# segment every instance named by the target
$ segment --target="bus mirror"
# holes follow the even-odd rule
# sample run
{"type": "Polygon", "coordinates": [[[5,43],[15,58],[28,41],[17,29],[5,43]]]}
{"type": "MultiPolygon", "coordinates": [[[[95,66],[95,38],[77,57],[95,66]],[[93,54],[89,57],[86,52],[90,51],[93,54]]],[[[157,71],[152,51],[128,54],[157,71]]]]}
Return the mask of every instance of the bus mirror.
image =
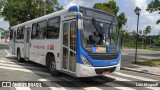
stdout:
{"type": "Polygon", "coordinates": [[[83,20],[82,19],[78,19],[78,29],[83,29],[83,20]]]}

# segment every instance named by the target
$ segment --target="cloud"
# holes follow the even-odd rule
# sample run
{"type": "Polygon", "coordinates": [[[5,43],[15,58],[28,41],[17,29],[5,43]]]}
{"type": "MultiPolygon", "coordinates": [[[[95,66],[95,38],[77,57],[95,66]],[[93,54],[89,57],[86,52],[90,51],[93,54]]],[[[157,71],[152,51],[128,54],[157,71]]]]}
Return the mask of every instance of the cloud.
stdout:
{"type": "Polygon", "coordinates": [[[120,6],[120,12],[125,12],[126,16],[129,18],[126,25],[127,25],[129,31],[131,31],[136,30],[137,20],[137,16],[134,12],[134,9],[138,6],[140,8],[141,8],[139,27],[139,30],[144,30],[146,26],[150,25],[152,28],[152,30],[151,35],[155,34],[157,35],[160,29],[160,25],[157,25],[156,22],[159,18],[160,20],[159,14],[155,12],[156,13],[149,13],[147,10],[146,12],[147,6],[151,1],[152,0],[117,0],[115,1],[119,4],[117,5],[120,6]]]}
{"type": "Polygon", "coordinates": [[[100,2],[106,2],[110,0],[59,0],[59,3],[65,7],[67,7],[71,5],[75,5],[76,4],[77,5],[89,7],[93,7],[94,4],[100,2]]]}
{"type": "Polygon", "coordinates": [[[3,28],[5,30],[9,30],[9,22],[8,21],[4,21],[4,19],[2,17],[0,20],[0,28],[3,28]]]}

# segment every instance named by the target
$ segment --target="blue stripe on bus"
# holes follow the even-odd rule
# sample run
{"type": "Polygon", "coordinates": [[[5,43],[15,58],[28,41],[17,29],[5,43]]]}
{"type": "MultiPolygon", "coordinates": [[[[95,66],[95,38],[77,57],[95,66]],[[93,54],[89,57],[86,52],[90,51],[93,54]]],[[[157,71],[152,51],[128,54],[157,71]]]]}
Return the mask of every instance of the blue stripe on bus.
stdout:
{"type": "Polygon", "coordinates": [[[81,40],[80,36],[81,38],[80,31],[81,30],[77,30],[77,40],[76,45],[77,43],[76,54],[76,62],[82,64],[84,63],[82,61],[80,55],[82,51],[81,44],[81,40]]]}

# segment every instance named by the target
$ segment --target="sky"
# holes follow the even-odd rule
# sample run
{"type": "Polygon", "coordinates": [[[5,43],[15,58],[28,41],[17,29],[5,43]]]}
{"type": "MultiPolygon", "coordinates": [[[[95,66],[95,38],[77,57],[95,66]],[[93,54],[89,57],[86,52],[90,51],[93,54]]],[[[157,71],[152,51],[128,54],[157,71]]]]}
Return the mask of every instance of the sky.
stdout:
{"type": "MultiPolygon", "coordinates": [[[[127,19],[128,19],[126,25],[122,27],[126,30],[128,30],[128,32],[133,32],[131,31],[136,30],[137,26],[137,16],[134,12],[134,11],[137,6],[140,8],[141,8],[140,20],[139,25],[139,30],[144,30],[146,26],[150,25],[152,29],[151,35],[157,35],[160,31],[160,25],[157,25],[156,22],[159,18],[160,20],[160,14],[157,13],[159,12],[151,13],[147,12],[146,10],[147,6],[152,0],[115,0],[120,9],[118,13],[119,15],[121,12],[125,12],[127,19]]],[[[102,2],[107,2],[110,0],[58,0],[58,1],[62,6],[66,7],[76,4],[83,6],[90,7],[92,8],[94,4],[99,2],[104,3],[102,2]]],[[[3,20],[3,19],[4,18],[0,19],[0,28],[5,28],[3,29],[7,30],[9,26],[8,22],[3,20]]]]}

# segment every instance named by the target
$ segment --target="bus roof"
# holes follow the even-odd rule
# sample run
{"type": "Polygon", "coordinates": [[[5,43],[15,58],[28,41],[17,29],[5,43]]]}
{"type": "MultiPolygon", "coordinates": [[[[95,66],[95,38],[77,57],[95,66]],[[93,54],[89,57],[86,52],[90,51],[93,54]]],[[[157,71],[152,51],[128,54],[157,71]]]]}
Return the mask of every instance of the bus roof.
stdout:
{"type": "MultiPolygon", "coordinates": [[[[68,12],[79,12],[80,10],[78,9],[84,9],[84,7],[87,11],[87,9],[90,10],[98,11],[98,12],[106,14],[108,16],[105,18],[114,18],[114,22],[116,22],[116,17],[115,19],[116,16],[105,12],[100,10],[90,8],[76,5],[72,6],[71,6],[59,11],[46,15],[32,20],[19,24],[12,27],[11,28],[11,29],[20,27],[25,25],[29,25],[33,23],[40,22],[38,21],[46,20],[46,18],[50,18],[62,15],[68,12]]],[[[87,13],[85,11],[85,13],[82,11],[83,14],[87,13]]]]}
{"type": "Polygon", "coordinates": [[[78,12],[79,10],[79,6],[78,5],[74,5],[74,6],[69,7],[59,11],[46,15],[32,20],[19,24],[12,27],[11,28],[11,29],[19,27],[26,25],[29,25],[31,23],[40,22],[38,21],[46,20],[46,18],[50,18],[62,15],[68,12],[78,12]]]}

